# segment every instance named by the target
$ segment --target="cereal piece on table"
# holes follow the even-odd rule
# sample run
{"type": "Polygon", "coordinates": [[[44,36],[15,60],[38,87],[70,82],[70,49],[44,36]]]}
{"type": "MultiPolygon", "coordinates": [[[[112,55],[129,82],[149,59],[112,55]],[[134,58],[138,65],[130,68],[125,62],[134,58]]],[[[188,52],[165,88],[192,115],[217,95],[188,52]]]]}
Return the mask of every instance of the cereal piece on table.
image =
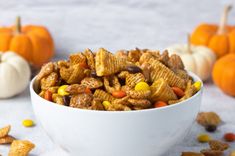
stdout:
{"type": "Polygon", "coordinates": [[[110,101],[110,102],[114,100],[115,98],[110,94],[100,89],[96,89],[93,95],[95,97],[99,98],[103,101],[110,101]]]}
{"type": "Polygon", "coordinates": [[[157,80],[151,85],[150,90],[151,88],[151,94],[152,92],[151,98],[150,96],[151,101],[162,101],[177,100],[177,97],[171,88],[163,78],[161,78],[157,80]]]}
{"type": "Polygon", "coordinates": [[[5,144],[11,144],[15,139],[15,138],[9,135],[5,136],[0,138],[0,145],[5,144]]]}
{"type": "Polygon", "coordinates": [[[86,61],[86,57],[82,54],[84,53],[79,52],[78,53],[72,54],[69,56],[69,58],[71,65],[75,65],[81,63],[85,63],[86,61]]]}
{"type": "Polygon", "coordinates": [[[139,91],[133,90],[129,90],[131,91],[127,91],[127,96],[128,94],[131,98],[138,99],[148,99],[150,96],[151,95],[151,91],[149,90],[137,90],[139,91]]]}
{"type": "Polygon", "coordinates": [[[128,99],[128,102],[132,105],[136,107],[142,108],[143,109],[150,108],[152,104],[151,103],[149,100],[145,99],[130,99],[132,98],[128,99]]]}
{"type": "Polygon", "coordinates": [[[65,90],[67,92],[71,94],[77,94],[84,93],[87,87],[85,85],[77,84],[71,84],[73,85],[69,85],[65,90]]]}
{"type": "Polygon", "coordinates": [[[24,121],[23,119],[22,125],[26,127],[33,127],[35,124],[33,120],[29,119],[25,119],[24,121]]]}
{"type": "Polygon", "coordinates": [[[100,48],[96,55],[95,59],[96,71],[97,75],[100,76],[108,76],[116,73],[124,69],[128,63],[126,59],[116,57],[116,56],[106,50],[102,48],[100,48]]]}
{"type": "Polygon", "coordinates": [[[203,126],[212,125],[218,126],[221,122],[221,120],[219,116],[219,115],[214,112],[200,112],[198,115],[196,121],[197,119],[197,123],[203,126]]]}
{"type": "Polygon", "coordinates": [[[182,61],[181,57],[176,54],[172,54],[169,59],[167,63],[167,65],[170,69],[175,70],[183,70],[184,69],[184,65],[182,61]]]}
{"type": "Polygon", "coordinates": [[[75,65],[69,66],[68,68],[64,67],[60,68],[60,72],[61,78],[67,82],[69,84],[80,83],[83,78],[85,77],[84,68],[79,65],[81,64],[77,64],[75,65]]]}
{"type": "Polygon", "coordinates": [[[163,64],[159,61],[154,59],[149,59],[148,62],[151,66],[152,71],[151,69],[150,78],[151,82],[153,82],[159,79],[160,78],[162,78],[167,81],[170,86],[175,86],[180,88],[185,89],[186,85],[186,81],[178,76],[171,70],[168,68],[163,64]]]}
{"type": "Polygon", "coordinates": [[[199,134],[197,138],[198,142],[203,143],[209,142],[211,139],[211,137],[207,134],[200,134],[200,136],[199,134]]]}
{"type": "Polygon", "coordinates": [[[70,105],[69,105],[70,107],[79,108],[86,108],[88,109],[92,104],[92,102],[93,98],[91,94],[87,94],[83,93],[84,94],[80,94],[72,96],[70,101],[70,105]]]}
{"type": "Polygon", "coordinates": [[[38,75],[37,76],[37,80],[41,80],[42,78],[47,76],[53,72],[54,70],[54,64],[51,62],[50,62],[46,64],[42,66],[42,67],[38,75]]]}
{"type": "Polygon", "coordinates": [[[126,85],[127,85],[132,88],[133,87],[138,83],[141,82],[145,82],[145,78],[143,74],[141,73],[136,73],[134,74],[128,74],[126,77],[126,85]]]}
{"type": "Polygon", "coordinates": [[[223,151],[229,148],[229,144],[222,142],[218,140],[210,140],[208,143],[210,147],[210,149],[215,150],[223,151]]]}
{"type": "Polygon", "coordinates": [[[56,103],[57,104],[64,105],[64,101],[62,96],[56,93],[55,93],[53,94],[52,95],[52,101],[56,103]]]}
{"type": "Polygon", "coordinates": [[[25,140],[14,140],[11,145],[10,150],[8,156],[28,156],[28,154],[35,146],[34,144],[29,141],[25,140]]]}
{"type": "Polygon", "coordinates": [[[6,126],[0,129],[0,138],[7,136],[11,129],[11,126],[9,125],[6,126]]]}
{"type": "Polygon", "coordinates": [[[103,83],[100,79],[91,77],[88,77],[84,78],[81,82],[81,84],[87,87],[87,88],[94,89],[98,88],[104,85],[103,84],[103,83]]]}
{"type": "Polygon", "coordinates": [[[49,88],[57,85],[59,77],[57,73],[53,72],[51,73],[47,76],[41,79],[40,83],[41,87],[42,90],[46,90],[49,89],[49,88]]]}
{"type": "Polygon", "coordinates": [[[87,60],[87,63],[91,70],[95,70],[95,59],[94,55],[90,49],[86,49],[84,52],[84,54],[87,60]]]}
{"type": "Polygon", "coordinates": [[[181,156],[204,156],[202,153],[190,152],[182,152],[181,156]]]}
{"type": "Polygon", "coordinates": [[[200,151],[204,156],[222,156],[223,154],[223,152],[218,150],[206,149],[204,149],[200,151]]]}

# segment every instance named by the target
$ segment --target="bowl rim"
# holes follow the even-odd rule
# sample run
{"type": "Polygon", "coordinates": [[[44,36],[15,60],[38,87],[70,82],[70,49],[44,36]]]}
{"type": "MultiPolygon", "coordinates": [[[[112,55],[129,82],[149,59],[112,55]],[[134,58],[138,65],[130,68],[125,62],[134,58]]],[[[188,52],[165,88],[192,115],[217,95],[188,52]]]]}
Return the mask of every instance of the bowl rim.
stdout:
{"type": "MultiPolygon", "coordinates": [[[[115,114],[123,114],[136,113],[140,113],[156,111],[164,110],[172,108],[172,109],[181,105],[187,104],[187,102],[193,99],[201,94],[204,88],[204,85],[202,80],[195,74],[193,72],[187,71],[189,75],[193,78],[194,81],[200,81],[201,83],[201,87],[199,91],[191,97],[183,101],[170,105],[164,107],[154,108],[144,109],[140,110],[124,111],[113,111],[95,110],[83,109],[60,105],[53,102],[47,100],[39,96],[36,92],[33,86],[35,85],[37,75],[31,80],[30,85],[30,96],[32,99],[32,94],[36,95],[37,96],[46,103],[48,104],[46,105],[51,105],[51,107],[56,107],[59,109],[63,109],[69,111],[85,112],[98,113],[115,114]]],[[[31,101],[32,103],[32,100],[31,101]]]]}

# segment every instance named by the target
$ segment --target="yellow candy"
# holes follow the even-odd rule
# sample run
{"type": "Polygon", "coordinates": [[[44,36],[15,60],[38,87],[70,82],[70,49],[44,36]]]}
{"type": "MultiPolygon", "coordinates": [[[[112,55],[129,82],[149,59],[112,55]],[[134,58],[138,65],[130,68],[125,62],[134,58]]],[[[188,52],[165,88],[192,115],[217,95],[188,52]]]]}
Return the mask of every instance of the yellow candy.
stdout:
{"type": "Polygon", "coordinates": [[[105,108],[105,109],[109,109],[107,108],[112,104],[108,101],[103,101],[103,103],[102,103],[105,108]]]}
{"type": "Polygon", "coordinates": [[[138,91],[142,90],[145,91],[150,90],[150,86],[145,82],[140,82],[135,85],[135,90],[138,91]]]}
{"type": "Polygon", "coordinates": [[[69,93],[64,90],[69,86],[67,85],[63,85],[61,86],[60,86],[58,90],[58,94],[62,96],[69,95],[69,93]]]}
{"type": "Polygon", "coordinates": [[[201,89],[201,85],[202,85],[200,81],[198,81],[193,84],[197,91],[199,91],[201,89]]]}
{"type": "Polygon", "coordinates": [[[197,138],[198,141],[202,143],[205,143],[210,141],[211,139],[211,137],[209,135],[205,134],[200,134],[197,138]]]}
{"type": "Polygon", "coordinates": [[[23,120],[22,125],[23,123],[23,126],[27,127],[31,127],[35,125],[33,121],[29,119],[25,119],[27,120],[23,120]]]}

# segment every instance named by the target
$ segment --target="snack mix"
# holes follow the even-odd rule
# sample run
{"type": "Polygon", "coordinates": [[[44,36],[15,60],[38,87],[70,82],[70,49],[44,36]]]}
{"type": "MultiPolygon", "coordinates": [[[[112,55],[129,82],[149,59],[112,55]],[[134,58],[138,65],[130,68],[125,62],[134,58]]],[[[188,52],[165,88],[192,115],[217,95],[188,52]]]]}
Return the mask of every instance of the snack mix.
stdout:
{"type": "Polygon", "coordinates": [[[62,60],[55,62],[50,62],[44,65],[38,75],[36,80],[39,82],[39,95],[46,100],[62,105],[76,108],[96,110],[117,111],[124,111],[137,110],[160,107],[177,103],[187,99],[194,95],[198,91],[200,90],[201,82],[194,82],[190,76],[186,71],[180,57],[176,55],[169,56],[167,51],[164,51],[161,55],[159,51],[154,51],[146,49],[141,50],[137,48],[129,51],[121,50],[114,54],[101,47],[95,54],[91,50],[87,49],[83,52],[74,53],[69,56],[69,60],[62,60]]]}

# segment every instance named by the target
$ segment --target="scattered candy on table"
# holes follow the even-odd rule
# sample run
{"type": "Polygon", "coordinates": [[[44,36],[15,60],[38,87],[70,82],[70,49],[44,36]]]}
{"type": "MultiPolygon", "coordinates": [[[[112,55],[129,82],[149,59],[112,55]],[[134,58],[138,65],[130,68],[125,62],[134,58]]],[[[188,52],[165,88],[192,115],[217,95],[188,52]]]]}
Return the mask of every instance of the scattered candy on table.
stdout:
{"type": "Polygon", "coordinates": [[[35,124],[33,120],[29,119],[24,119],[26,120],[23,120],[22,124],[24,125],[22,126],[29,127],[33,127],[35,124]]]}
{"type": "Polygon", "coordinates": [[[227,133],[223,135],[225,136],[224,137],[225,141],[230,142],[231,142],[235,141],[235,134],[233,133],[227,133]]]}
{"type": "Polygon", "coordinates": [[[210,141],[211,139],[211,137],[207,134],[199,134],[197,138],[198,141],[202,143],[205,143],[210,141]]]}

